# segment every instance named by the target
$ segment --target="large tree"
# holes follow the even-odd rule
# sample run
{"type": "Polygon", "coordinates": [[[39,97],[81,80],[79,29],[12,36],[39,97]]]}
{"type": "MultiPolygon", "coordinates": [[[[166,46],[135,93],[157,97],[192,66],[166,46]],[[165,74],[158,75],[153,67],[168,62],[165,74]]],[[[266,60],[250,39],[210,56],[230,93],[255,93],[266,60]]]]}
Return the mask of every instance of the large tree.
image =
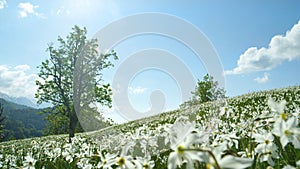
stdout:
{"type": "Polygon", "coordinates": [[[57,113],[61,116],[66,116],[69,120],[69,140],[71,143],[71,138],[74,137],[76,127],[78,123],[78,116],[83,117],[89,117],[92,121],[96,118],[91,116],[91,114],[86,115],[87,112],[93,112],[92,116],[98,116],[95,107],[90,107],[91,103],[97,102],[103,105],[111,106],[111,90],[109,84],[103,84],[102,70],[113,66],[110,58],[117,59],[117,54],[113,51],[103,54],[99,52],[98,47],[97,39],[88,40],[86,36],[87,32],[86,28],[81,29],[78,26],[74,26],[70,34],[64,39],[58,36],[58,44],[56,48],[52,43],[48,46],[47,51],[49,52],[50,58],[45,60],[38,68],[40,69],[39,75],[40,79],[36,81],[38,88],[36,95],[39,103],[46,102],[50,102],[55,108],[60,109],[55,111],[57,113]]]}
{"type": "Polygon", "coordinates": [[[213,76],[206,74],[203,78],[203,80],[198,80],[197,85],[194,92],[192,92],[193,96],[193,99],[201,103],[212,101],[220,99],[225,98],[225,90],[222,88],[220,88],[218,82],[214,80],[213,76]]]}

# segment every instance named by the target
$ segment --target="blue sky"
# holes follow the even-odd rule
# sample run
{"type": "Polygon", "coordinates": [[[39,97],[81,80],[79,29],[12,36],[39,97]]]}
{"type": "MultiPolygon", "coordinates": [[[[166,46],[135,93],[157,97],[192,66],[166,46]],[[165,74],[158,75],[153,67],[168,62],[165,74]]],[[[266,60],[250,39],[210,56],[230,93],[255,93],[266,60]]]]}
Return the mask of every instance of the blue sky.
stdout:
{"type": "MultiPolygon", "coordinates": [[[[290,0],[274,1],[268,0],[264,1],[252,0],[242,2],[238,1],[128,1],[88,0],[62,0],[44,1],[40,0],[20,1],[0,0],[0,91],[14,96],[21,96],[32,97],[35,91],[34,81],[37,77],[37,66],[49,56],[45,50],[50,42],[55,42],[58,36],[65,37],[74,25],[86,26],[90,38],[98,31],[110,23],[130,15],[148,12],[157,12],[176,16],[192,24],[205,34],[217,52],[225,73],[225,88],[228,96],[234,96],[250,92],[295,85],[299,85],[300,59],[300,2],[290,0]]],[[[133,107],[139,111],[144,112],[152,108],[149,102],[152,91],[161,90],[166,100],[164,110],[175,109],[182,102],[179,85],[171,74],[153,69],[139,72],[131,79],[128,90],[128,98],[133,107]]],[[[156,48],[165,50],[179,57],[189,68],[196,79],[201,79],[206,72],[205,68],[202,63],[195,60],[195,54],[178,42],[162,36],[146,35],[124,40],[114,48],[120,57],[114,69],[105,71],[105,80],[110,83],[119,67],[130,55],[143,49],[156,48]]]]}

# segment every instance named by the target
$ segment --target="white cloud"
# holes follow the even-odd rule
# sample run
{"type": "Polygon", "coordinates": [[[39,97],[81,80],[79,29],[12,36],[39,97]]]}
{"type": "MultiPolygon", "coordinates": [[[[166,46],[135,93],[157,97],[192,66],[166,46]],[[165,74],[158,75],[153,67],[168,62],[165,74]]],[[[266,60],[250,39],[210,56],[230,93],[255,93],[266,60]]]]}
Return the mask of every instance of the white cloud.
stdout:
{"type": "Polygon", "coordinates": [[[269,79],[269,74],[268,73],[264,73],[264,76],[262,77],[258,77],[253,80],[256,81],[258,83],[266,83],[269,79]]]}
{"type": "Polygon", "coordinates": [[[46,18],[43,15],[43,14],[37,12],[34,10],[40,7],[37,5],[32,5],[31,3],[27,2],[24,3],[19,3],[18,7],[20,8],[19,15],[22,18],[24,18],[31,14],[37,16],[41,18],[46,18]]]}
{"type": "Polygon", "coordinates": [[[0,0],[0,10],[4,8],[5,7],[7,3],[6,0],[0,0]]]}
{"type": "Polygon", "coordinates": [[[65,8],[63,5],[62,7],[61,7],[56,11],[56,15],[70,15],[70,10],[65,8]]]}
{"type": "Polygon", "coordinates": [[[37,88],[35,84],[35,79],[36,81],[39,77],[35,74],[29,74],[25,72],[31,68],[27,65],[21,65],[14,67],[9,67],[5,65],[0,65],[0,92],[5,93],[11,96],[19,97],[21,96],[31,98],[33,98],[37,88]]]}
{"type": "Polygon", "coordinates": [[[148,88],[144,88],[142,87],[138,86],[134,88],[132,87],[130,87],[128,88],[131,93],[136,94],[140,94],[144,93],[147,89],[148,88]]]}
{"type": "Polygon", "coordinates": [[[14,67],[15,70],[25,71],[30,70],[30,66],[29,66],[25,64],[23,65],[19,65],[14,67]]]}
{"type": "Polygon", "coordinates": [[[252,47],[246,50],[240,57],[237,63],[237,67],[232,70],[229,70],[224,73],[229,74],[235,74],[248,73],[258,71],[271,70],[285,61],[291,61],[300,58],[300,19],[297,24],[295,24],[291,30],[287,31],[285,35],[277,35],[272,38],[269,44],[269,47],[267,48],[264,47],[259,49],[256,47],[252,47]]]}

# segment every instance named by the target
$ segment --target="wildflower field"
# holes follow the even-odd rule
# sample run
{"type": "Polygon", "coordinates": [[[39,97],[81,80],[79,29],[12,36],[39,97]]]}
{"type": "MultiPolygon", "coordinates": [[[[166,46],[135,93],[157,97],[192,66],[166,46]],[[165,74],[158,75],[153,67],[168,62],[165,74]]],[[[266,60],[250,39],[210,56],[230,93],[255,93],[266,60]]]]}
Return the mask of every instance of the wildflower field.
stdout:
{"type": "Polygon", "coordinates": [[[180,109],[155,116],[107,128],[98,131],[77,134],[72,143],[68,143],[67,135],[60,135],[4,142],[0,144],[0,168],[73,168],[99,168],[103,169],[120,168],[136,169],[167,168],[171,169],[182,168],[190,169],[195,168],[208,168],[212,169],[231,168],[241,169],[246,168],[255,168],[262,169],[281,168],[290,169],[300,167],[300,130],[299,126],[300,102],[300,86],[252,93],[220,101],[199,104],[188,102],[182,105],[180,109]]]}

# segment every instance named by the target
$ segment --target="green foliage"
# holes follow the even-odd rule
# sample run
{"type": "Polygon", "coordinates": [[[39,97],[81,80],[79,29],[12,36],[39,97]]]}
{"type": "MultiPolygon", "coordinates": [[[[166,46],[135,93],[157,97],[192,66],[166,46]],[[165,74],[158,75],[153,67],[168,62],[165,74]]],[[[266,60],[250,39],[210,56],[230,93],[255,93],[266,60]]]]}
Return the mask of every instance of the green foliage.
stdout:
{"type": "Polygon", "coordinates": [[[92,103],[97,102],[103,105],[111,106],[111,90],[109,84],[103,84],[101,71],[114,65],[108,60],[112,57],[117,60],[117,54],[113,51],[106,54],[100,54],[97,49],[98,48],[97,39],[87,40],[86,36],[87,32],[86,28],[81,29],[77,26],[74,26],[70,34],[64,39],[58,36],[58,47],[54,47],[54,45],[50,44],[47,50],[50,54],[50,58],[45,60],[38,68],[40,69],[39,75],[40,80],[36,81],[38,88],[36,95],[38,103],[49,102],[56,108],[55,113],[61,115],[56,118],[52,117],[46,118],[51,121],[48,125],[58,125],[52,129],[56,129],[61,123],[66,121],[66,116],[69,120],[69,125],[68,130],[70,138],[74,136],[75,130],[78,124],[78,115],[84,115],[84,113],[96,111],[88,106],[92,103]],[[60,121],[56,124],[55,120],[60,121]]]}
{"type": "Polygon", "coordinates": [[[214,101],[220,99],[225,98],[225,91],[223,88],[219,88],[218,86],[218,82],[216,81],[214,81],[213,76],[211,76],[208,74],[206,74],[203,78],[203,80],[202,81],[198,80],[198,82],[194,92],[192,92],[193,96],[193,99],[201,103],[207,102],[210,101],[214,101]]]}
{"type": "Polygon", "coordinates": [[[0,103],[2,106],[3,110],[2,114],[5,118],[3,123],[2,123],[4,131],[4,141],[8,140],[34,137],[38,137],[43,135],[43,131],[46,125],[46,123],[44,119],[45,115],[40,115],[37,113],[41,111],[41,109],[36,109],[21,105],[16,104],[5,100],[4,99],[0,99],[0,103]]]}
{"type": "Polygon", "coordinates": [[[46,127],[44,130],[44,135],[48,135],[63,134],[68,133],[69,122],[69,118],[64,113],[63,107],[53,107],[55,108],[50,108],[44,111],[49,114],[45,117],[45,119],[47,122],[46,127]]]}
{"type": "Polygon", "coordinates": [[[4,137],[4,121],[5,117],[3,115],[3,108],[1,102],[0,105],[0,142],[3,141],[4,137]]]}

